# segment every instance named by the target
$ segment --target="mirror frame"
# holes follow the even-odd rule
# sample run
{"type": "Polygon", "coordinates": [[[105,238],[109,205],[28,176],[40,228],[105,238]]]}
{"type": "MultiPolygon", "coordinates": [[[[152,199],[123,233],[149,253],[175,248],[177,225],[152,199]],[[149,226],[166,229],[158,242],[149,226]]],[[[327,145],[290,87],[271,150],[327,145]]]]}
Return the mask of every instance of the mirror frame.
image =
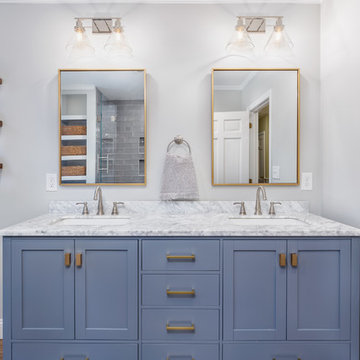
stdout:
{"type": "Polygon", "coordinates": [[[300,68],[213,68],[211,75],[211,84],[212,92],[211,103],[212,101],[211,110],[211,174],[211,178],[212,186],[278,186],[300,186],[300,179],[299,181],[300,174],[300,68]],[[292,183],[235,183],[223,184],[214,182],[214,73],[222,71],[297,71],[297,157],[297,167],[296,182],[292,183]]]}
{"type": "Polygon", "coordinates": [[[59,126],[58,124],[59,160],[58,158],[59,166],[59,178],[58,180],[59,186],[125,186],[147,186],[147,84],[146,69],[142,68],[136,68],[134,69],[58,69],[58,120],[59,126]],[[145,164],[144,169],[144,183],[72,183],[62,183],[61,179],[62,177],[61,154],[61,74],[64,72],[85,72],[87,71],[111,72],[134,71],[142,71],[144,74],[144,160],[145,164]]]}

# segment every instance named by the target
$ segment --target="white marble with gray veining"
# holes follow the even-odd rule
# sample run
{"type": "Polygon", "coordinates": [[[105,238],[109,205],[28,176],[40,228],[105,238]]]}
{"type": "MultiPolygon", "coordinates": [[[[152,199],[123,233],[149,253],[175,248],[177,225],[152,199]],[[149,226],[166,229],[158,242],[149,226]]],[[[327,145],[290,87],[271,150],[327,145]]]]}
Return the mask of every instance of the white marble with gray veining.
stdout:
{"type": "MultiPolygon", "coordinates": [[[[119,205],[119,217],[125,217],[130,220],[122,225],[60,225],[62,218],[77,217],[84,218],[81,214],[81,207],[75,205],[76,201],[56,201],[49,204],[49,214],[38,217],[4,229],[0,233],[4,236],[136,236],[140,237],[151,236],[215,236],[219,237],[238,236],[360,236],[360,229],[355,228],[312,214],[308,212],[308,203],[301,201],[283,201],[281,205],[276,207],[277,211],[277,218],[294,218],[305,222],[300,225],[244,225],[236,224],[229,218],[238,217],[239,207],[234,207],[232,201],[181,201],[172,202],[150,201],[126,201],[124,206],[119,205]]],[[[254,201],[246,201],[247,218],[253,217],[254,201]]],[[[90,216],[96,215],[96,202],[89,201],[90,216]]],[[[269,202],[262,202],[264,218],[268,217],[269,202]]],[[[112,203],[107,201],[104,205],[106,214],[110,215],[112,203]]]]}

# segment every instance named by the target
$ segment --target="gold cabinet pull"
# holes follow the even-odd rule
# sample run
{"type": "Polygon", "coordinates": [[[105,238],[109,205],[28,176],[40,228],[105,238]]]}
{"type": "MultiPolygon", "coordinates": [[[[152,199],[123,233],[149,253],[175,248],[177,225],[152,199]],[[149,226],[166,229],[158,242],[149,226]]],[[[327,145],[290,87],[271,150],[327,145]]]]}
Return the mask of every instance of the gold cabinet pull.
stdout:
{"type": "Polygon", "coordinates": [[[194,332],[195,330],[195,326],[196,325],[192,324],[189,326],[172,326],[168,324],[166,324],[166,330],[169,331],[190,331],[194,332]]]}
{"type": "MultiPolygon", "coordinates": [[[[59,359],[61,360],[65,360],[65,358],[63,357],[61,358],[59,359]]],[[[87,356],[85,359],[86,360],[90,360],[87,356]]]]}
{"type": "Polygon", "coordinates": [[[172,360],[170,359],[180,357],[182,358],[186,357],[192,360],[196,360],[190,355],[170,355],[166,357],[166,360],[172,360]]]}
{"type": "Polygon", "coordinates": [[[172,290],[168,288],[166,291],[167,296],[176,295],[188,295],[195,296],[195,289],[184,291],[176,290],[172,290]]]}
{"type": "Polygon", "coordinates": [[[71,253],[65,253],[65,265],[66,267],[70,267],[71,265],[71,253]]]}
{"type": "Polygon", "coordinates": [[[77,253],[76,256],[76,265],[77,267],[81,267],[82,265],[82,253],[77,253]]]}
{"type": "Polygon", "coordinates": [[[286,254],[284,253],[280,253],[279,256],[279,263],[280,267],[286,267],[286,254]]]}
{"type": "Polygon", "coordinates": [[[182,261],[180,260],[189,261],[195,261],[195,256],[194,254],[188,255],[171,255],[169,253],[166,257],[168,261],[171,260],[177,260],[182,261]]]}
{"type": "Polygon", "coordinates": [[[291,264],[293,267],[297,267],[298,265],[298,254],[296,253],[291,253],[291,264]]]}

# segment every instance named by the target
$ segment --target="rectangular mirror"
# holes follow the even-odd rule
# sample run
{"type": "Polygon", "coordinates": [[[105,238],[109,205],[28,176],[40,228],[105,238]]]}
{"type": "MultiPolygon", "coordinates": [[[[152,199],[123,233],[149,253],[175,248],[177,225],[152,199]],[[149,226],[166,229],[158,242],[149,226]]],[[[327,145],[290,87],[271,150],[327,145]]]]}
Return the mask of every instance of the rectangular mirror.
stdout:
{"type": "Polygon", "coordinates": [[[93,185],[97,184],[118,185],[146,185],[146,73],[144,69],[134,70],[59,70],[59,130],[60,142],[60,185],[93,185]]]}
{"type": "Polygon", "coordinates": [[[299,69],[213,69],[212,76],[212,185],[299,185],[299,84],[300,74],[299,69]]]}

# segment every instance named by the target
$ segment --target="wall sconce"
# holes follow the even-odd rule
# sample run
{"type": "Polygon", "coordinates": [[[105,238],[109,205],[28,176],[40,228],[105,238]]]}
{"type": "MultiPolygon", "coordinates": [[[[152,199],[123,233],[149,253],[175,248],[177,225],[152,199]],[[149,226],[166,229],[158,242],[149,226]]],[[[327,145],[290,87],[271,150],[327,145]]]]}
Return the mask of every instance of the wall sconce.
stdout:
{"type": "Polygon", "coordinates": [[[68,51],[71,58],[88,58],[95,55],[95,49],[88,37],[85,30],[91,28],[92,34],[105,34],[110,35],[104,45],[104,48],[107,54],[111,56],[125,56],[130,57],[132,54],[132,49],[125,37],[123,28],[121,25],[121,18],[76,18],[76,23],[74,27],[75,34],[66,46],[66,50],[68,51]],[[92,24],[85,27],[84,22],[89,22],[92,24]]]}
{"type": "Polygon", "coordinates": [[[266,44],[264,50],[267,55],[280,56],[289,56],[294,45],[290,38],[287,34],[283,22],[283,16],[276,16],[246,17],[239,16],[235,30],[235,32],[226,46],[227,52],[231,54],[245,55],[251,55],[255,46],[249,34],[250,33],[261,33],[265,34],[267,25],[266,20],[272,19],[276,19],[275,25],[273,25],[273,31],[266,44]]]}

